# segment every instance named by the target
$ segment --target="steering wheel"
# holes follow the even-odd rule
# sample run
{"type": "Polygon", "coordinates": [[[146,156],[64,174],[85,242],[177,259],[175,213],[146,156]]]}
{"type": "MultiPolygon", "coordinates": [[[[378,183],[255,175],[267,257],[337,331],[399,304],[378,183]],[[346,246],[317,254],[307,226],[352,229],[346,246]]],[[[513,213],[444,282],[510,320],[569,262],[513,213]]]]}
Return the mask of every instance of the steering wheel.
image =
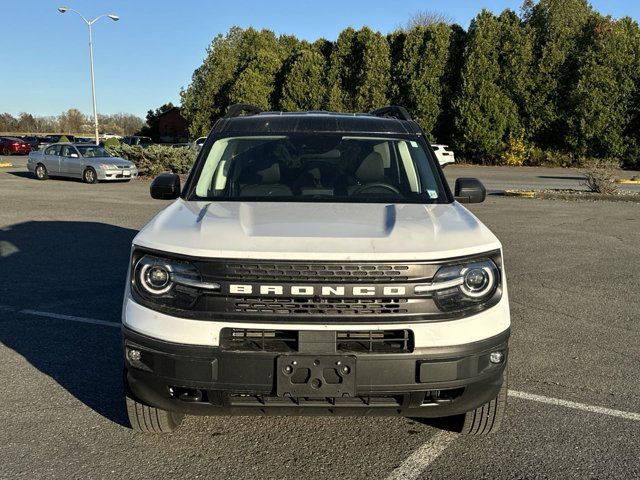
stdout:
{"type": "Polygon", "coordinates": [[[383,188],[388,190],[398,195],[401,193],[395,186],[382,182],[375,182],[360,186],[355,190],[353,191],[352,195],[356,195],[371,189],[376,188],[383,188]]]}

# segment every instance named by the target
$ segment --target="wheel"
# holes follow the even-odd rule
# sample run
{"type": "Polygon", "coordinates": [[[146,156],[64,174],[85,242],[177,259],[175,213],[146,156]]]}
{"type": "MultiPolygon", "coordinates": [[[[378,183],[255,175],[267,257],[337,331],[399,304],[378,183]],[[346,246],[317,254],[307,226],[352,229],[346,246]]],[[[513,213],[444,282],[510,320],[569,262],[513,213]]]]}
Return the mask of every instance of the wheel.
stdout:
{"type": "Polygon", "coordinates": [[[35,173],[36,178],[40,180],[44,180],[48,179],[48,172],[46,168],[43,164],[39,163],[38,163],[35,168],[34,175],[35,173]]]}
{"type": "Polygon", "coordinates": [[[8,147],[4,147],[3,150],[3,155],[6,156],[10,156],[11,154],[11,152],[8,147]]]}
{"type": "Polygon", "coordinates": [[[95,169],[91,167],[88,167],[84,170],[83,175],[83,181],[88,184],[93,184],[97,183],[97,175],[95,169]]]}
{"type": "Polygon", "coordinates": [[[181,425],[184,415],[149,406],[137,400],[129,388],[126,378],[126,370],[125,368],[124,380],[126,408],[131,427],[135,431],[145,433],[169,433],[174,431],[181,425]]]}
{"type": "Polygon", "coordinates": [[[503,382],[500,390],[498,394],[495,398],[474,410],[464,414],[464,419],[460,433],[468,435],[483,435],[497,432],[500,428],[506,413],[507,404],[508,382],[508,373],[506,368],[503,375],[503,382]]]}

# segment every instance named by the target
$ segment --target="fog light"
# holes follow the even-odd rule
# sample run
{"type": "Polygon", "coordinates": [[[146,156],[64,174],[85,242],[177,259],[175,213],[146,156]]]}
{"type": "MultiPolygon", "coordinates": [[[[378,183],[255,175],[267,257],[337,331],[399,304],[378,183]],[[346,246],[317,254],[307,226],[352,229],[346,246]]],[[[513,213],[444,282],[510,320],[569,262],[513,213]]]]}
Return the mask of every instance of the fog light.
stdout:
{"type": "Polygon", "coordinates": [[[499,364],[503,362],[504,358],[504,353],[500,351],[495,351],[497,352],[491,352],[490,355],[490,362],[494,364],[499,364]]]}
{"type": "Polygon", "coordinates": [[[128,356],[131,361],[140,361],[141,357],[141,352],[138,350],[134,349],[130,349],[128,352],[128,356]]]}

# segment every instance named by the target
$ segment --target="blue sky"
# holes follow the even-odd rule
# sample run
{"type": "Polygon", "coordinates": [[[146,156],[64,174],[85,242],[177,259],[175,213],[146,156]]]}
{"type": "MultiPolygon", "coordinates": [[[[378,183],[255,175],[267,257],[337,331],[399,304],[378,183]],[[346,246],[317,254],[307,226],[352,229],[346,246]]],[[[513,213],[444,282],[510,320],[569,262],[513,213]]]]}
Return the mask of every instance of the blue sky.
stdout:
{"type": "MultiPolygon", "coordinates": [[[[385,33],[402,23],[415,11],[423,9],[444,13],[465,27],[482,7],[498,12],[507,7],[519,11],[521,1],[489,0],[474,2],[463,0],[434,1],[428,0],[330,0],[316,1],[294,0],[234,0],[11,0],[3,2],[2,43],[5,54],[0,81],[0,112],[18,113],[24,111],[39,115],[55,115],[71,107],[89,113],[91,109],[86,25],[74,13],[57,13],[57,7],[66,3],[90,18],[102,13],[116,13],[122,18],[118,23],[104,18],[94,25],[94,46],[98,108],[99,113],[130,112],[144,117],[147,110],[169,101],[179,103],[179,89],[188,85],[193,70],[201,64],[207,46],[216,34],[225,32],[233,25],[267,28],[311,40],[322,37],[334,40],[344,27],[368,25],[385,33]]],[[[626,0],[596,0],[591,3],[603,13],[640,19],[640,3],[626,0]]]]}

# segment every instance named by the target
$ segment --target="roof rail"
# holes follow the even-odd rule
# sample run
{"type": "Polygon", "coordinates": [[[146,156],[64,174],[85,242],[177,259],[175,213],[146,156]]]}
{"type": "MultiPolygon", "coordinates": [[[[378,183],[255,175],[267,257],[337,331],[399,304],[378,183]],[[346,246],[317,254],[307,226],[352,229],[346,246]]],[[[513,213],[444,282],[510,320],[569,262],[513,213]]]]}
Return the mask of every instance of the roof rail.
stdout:
{"type": "Polygon", "coordinates": [[[237,117],[245,115],[253,115],[258,114],[264,112],[261,108],[254,105],[248,104],[235,104],[228,107],[226,114],[225,112],[224,118],[230,118],[237,117]]]}
{"type": "Polygon", "coordinates": [[[408,112],[404,107],[400,106],[386,106],[371,111],[370,114],[375,116],[382,117],[388,117],[395,118],[399,120],[410,121],[413,119],[408,112]]]}

